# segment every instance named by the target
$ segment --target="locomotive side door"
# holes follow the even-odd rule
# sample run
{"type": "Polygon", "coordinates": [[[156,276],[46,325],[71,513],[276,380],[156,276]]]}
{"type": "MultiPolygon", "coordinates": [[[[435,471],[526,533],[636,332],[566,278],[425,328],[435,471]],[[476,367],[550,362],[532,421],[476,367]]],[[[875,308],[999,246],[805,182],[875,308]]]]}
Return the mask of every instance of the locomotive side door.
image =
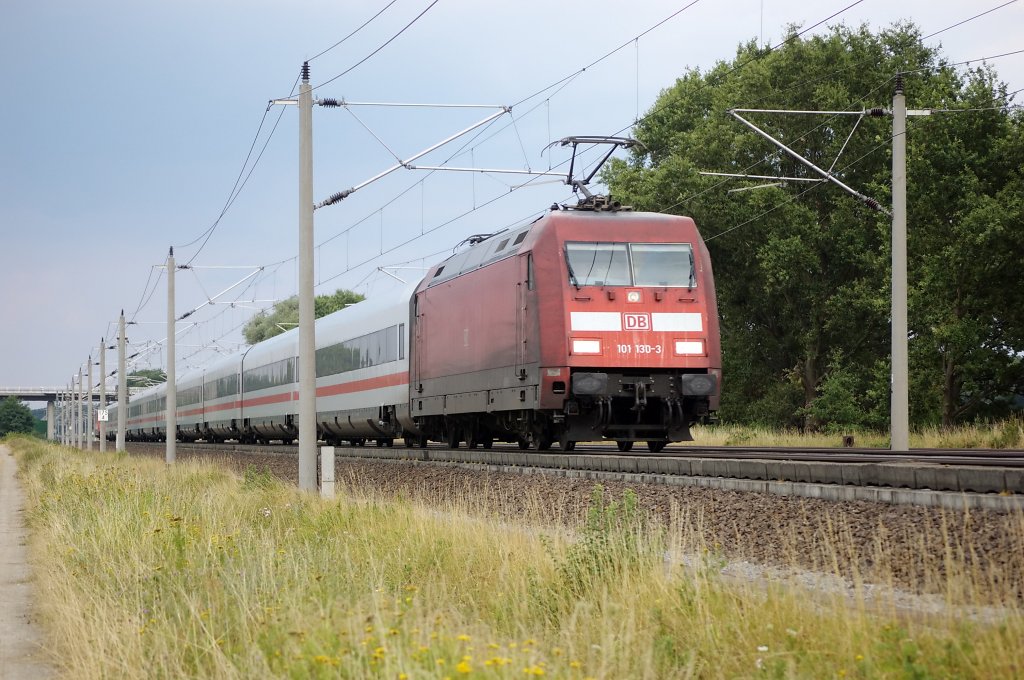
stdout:
{"type": "Polygon", "coordinates": [[[414,292],[411,303],[411,310],[412,328],[410,334],[410,342],[412,346],[407,350],[410,362],[410,395],[422,392],[422,386],[421,367],[426,358],[427,349],[425,328],[426,318],[421,309],[421,295],[425,295],[425,292],[414,292]]]}
{"type": "Polygon", "coordinates": [[[529,335],[528,328],[528,295],[534,286],[534,269],[532,253],[528,253],[518,256],[518,270],[520,274],[516,283],[516,314],[515,318],[516,334],[515,373],[518,379],[524,380],[527,374],[528,350],[527,344],[529,335]]]}

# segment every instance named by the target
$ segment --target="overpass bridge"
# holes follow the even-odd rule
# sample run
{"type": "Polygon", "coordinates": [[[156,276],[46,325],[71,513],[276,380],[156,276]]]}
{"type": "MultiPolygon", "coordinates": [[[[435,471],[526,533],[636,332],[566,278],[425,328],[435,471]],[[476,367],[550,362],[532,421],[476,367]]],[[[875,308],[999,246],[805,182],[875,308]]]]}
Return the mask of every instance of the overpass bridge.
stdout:
{"type": "MultiPolygon", "coordinates": [[[[45,401],[47,414],[47,438],[53,440],[56,436],[56,405],[59,395],[64,395],[65,399],[70,391],[67,386],[0,386],[0,400],[12,396],[23,402],[45,401]]],[[[117,400],[117,390],[115,386],[107,390],[107,404],[112,403],[117,400]]],[[[130,397],[146,388],[142,387],[128,387],[128,396],[130,397]]],[[[98,389],[94,389],[91,396],[93,403],[99,404],[100,400],[98,389]]],[[[83,401],[89,399],[88,394],[82,394],[83,401]]]]}

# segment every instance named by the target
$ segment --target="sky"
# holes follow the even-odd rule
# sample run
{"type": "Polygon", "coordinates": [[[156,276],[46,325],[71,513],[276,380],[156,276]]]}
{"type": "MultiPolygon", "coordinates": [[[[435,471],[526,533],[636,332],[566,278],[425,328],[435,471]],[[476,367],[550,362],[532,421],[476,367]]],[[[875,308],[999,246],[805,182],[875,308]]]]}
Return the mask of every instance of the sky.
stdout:
{"type": "MultiPolygon", "coordinates": [[[[6,2],[0,10],[0,82],[9,96],[0,114],[0,385],[66,385],[90,357],[97,363],[101,338],[112,344],[119,312],[125,310],[134,368],[163,368],[167,296],[162,266],[173,245],[177,264],[192,267],[176,273],[176,316],[196,311],[178,325],[176,366],[180,376],[240,347],[242,326],[258,309],[294,294],[297,286],[298,200],[298,120],[296,106],[267,106],[294,93],[302,62],[309,58],[315,97],[345,99],[352,107],[313,109],[314,201],[353,186],[501,110],[494,108],[370,107],[371,103],[512,106],[512,112],[416,161],[424,165],[545,171],[568,160],[564,149],[546,145],[568,135],[628,134],[630,125],[688,68],[706,69],[734,57],[737,44],[752,40],[776,46],[790,23],[808,27],[839,12],[807,35],[822,33],[838,23],[880,29],[900,20],[914,21],[926,36],[993,8],[999,8],[925,41],[956,63],[1024,49],[1024,3],[1001,0],[655,0],[627,3],[620,0],[483,2],[462,0],[373,0],[358,2],[254,0],[94,0],[6,2]],[[379,16],[337,47],[329,49],[380,11],[379,16]]],[[[512,227],[572,197],[566,185],[546,177],[400,170],[315,213],[317,294],[348,287],[370,297],[421,275],[468,236],[512,227]]],[[[1011,91],[1024,88],[1024,53],[989,61],[1011,91]]],[[[107,373],[116,368],[116,351],[106,354],[107,373]]]]}

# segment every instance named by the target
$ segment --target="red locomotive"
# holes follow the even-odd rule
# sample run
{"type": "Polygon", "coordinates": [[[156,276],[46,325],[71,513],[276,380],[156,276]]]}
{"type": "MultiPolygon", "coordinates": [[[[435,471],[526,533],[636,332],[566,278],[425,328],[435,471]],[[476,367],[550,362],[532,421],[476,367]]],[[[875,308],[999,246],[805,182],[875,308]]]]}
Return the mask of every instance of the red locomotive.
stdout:
{"type": "Polygon", "coordinates": [[[411,315],[410,412],[420,432],[432,439],[487,446],[495,439],[546,450],[555,442],[570,451],[577,441],[615,440],[622,451],[629,450],[635,441],[646,441],[650,451],[659,451],[670,441],[690,440],[689,425],[717,409],[720,391],[720,338],[713,275],[707,250],[691,218],[602,207],[600,201],[584,201],[579,208],[552,212],[527,226],[482,239],[431,269],[414,294],[411,315]]]}

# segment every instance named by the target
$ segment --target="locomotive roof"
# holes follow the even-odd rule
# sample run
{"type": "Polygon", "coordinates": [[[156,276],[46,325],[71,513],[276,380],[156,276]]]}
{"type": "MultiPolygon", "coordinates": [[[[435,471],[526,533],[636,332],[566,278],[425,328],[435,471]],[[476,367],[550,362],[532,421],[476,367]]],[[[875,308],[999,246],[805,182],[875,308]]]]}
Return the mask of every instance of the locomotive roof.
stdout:
{"type": "Polygon", "coordinates": [[[691,220],[687,217],[663,213],[624,211],[604,211],[560,210],[547,213],[528,224],[508,230],[501,231],[482,239],[455,253],[441,262],[427,276],[431,278],[427,284],[428,288],[452,279],[460,275],[513,255],[519,251],[528,234],[535,226],[543,227],[552,222],[591,221],[614,221],[621,225],[624,222],[642,222],[691,220]]]}

